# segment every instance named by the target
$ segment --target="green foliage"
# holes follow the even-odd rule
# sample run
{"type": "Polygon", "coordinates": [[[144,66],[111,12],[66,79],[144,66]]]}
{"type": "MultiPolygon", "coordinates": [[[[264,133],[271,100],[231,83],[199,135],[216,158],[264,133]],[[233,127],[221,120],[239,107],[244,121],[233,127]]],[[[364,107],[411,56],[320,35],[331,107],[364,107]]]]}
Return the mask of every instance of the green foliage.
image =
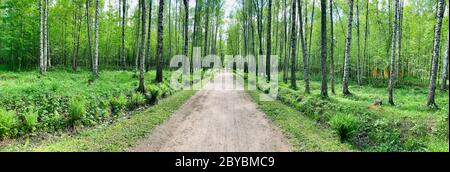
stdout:
{"type": "Polygon", "coordinates": [[[54,113],[49,113],[45,115],[41,115],[40,120],[40,122],[38,126],[42,131],[47,132],[52,132],[57,131],[66,127],[67,123],[66,119],[57,111],[52,112],[54,113]]]}
{"type": "Polygon", "coordinates": [[[294,108],[286,105],[279,101],[260,101],[260,91],[248,91],[252,99],[257,103],[259,107],[267,116],[270,119],[282,129],[283,133],[289,138],[289,142],[293,147],[293,151],[318,151],[322,152],[333,151],[353,151],[350,146],[346,143],[340,143],[337,137],[333,133],[331,129],[322,127],[318,125],[316,121],[311,119],[299,112],[294,108]]]}
{"type": "MultiPolygon", "coordinates": [[[[123,71],[102,71],[99,78],[93,84],[89,85],[87,81],[92,77],[91,71],[68,72],[64,70],[49,71],[45,77],[40,77],[36,71],[32,72],[23,72],[19,73],[11,72],[0,72],[0,87],[2,90],[0,94],[0,107],[7,109],[13,109],[20,115],[13,130],[10,130],[8,136],[20,136],[31,131],[32,126],[26,126],[27,121],[24,115],[29,115],[31,120],[31,114],[37,114],[37,122],[34,126],[33,132],[41,132],[52,133],[63,130],[75,123],[82,124],[77,127],[92,126],[108,122],[111,122],[111,118],[117,117],[127,109],[127,105],[132,101],[135,107],[143,105],[143,96],[130,94],[134,91],[137,80],[132,78],[133,72],[123,71]]],[[[160,84],[152,84],[146,85],[162,91],[154,91],[158,98],[163,97],[159,94],[171,95],[173,91],[165,82],[160,84]]],[[[145,75],[146,83],[151,83],[155,75],[155,71],[148,71],[145,75]]],[[[165,71],[165,75],[170,76],[169,72],[165,71]]]]}
{"type": "Polygon", "coordinates": [[[359,123],[358,119],[354,116],[350,114],[337,114],[332,117],[331,118],[329,122],[330,127],[335,130],[338,135],[339,135],[342,142],[347,141],[354,135],[359,125],[359,123]]]}
{"type": "Polygon", "coordinates": [[[145,104],[145,99],[144,95],[140,94],[142,93],[135,92],[131,94],[130,100],[128,106],[130,109],[134,109],[139,107],[145,104]]]}
{"type": "Polygon", "coordinates": [[[123,120],[118,121],[110,125],[92,130],[82,130],[80,134],[76,135],[62,135],[50,140],[45,140],[36,144],[32,143],[28,146],[24,146],[20,141],[16,141],[4,147],[0,147],[0,152],[4,152],[17,151],[21,152],[26,151],[53,152],[79,152],[77,151],[86,152],[106,152],[111,151],[115,152],[122,151],[126,151],[131,145],[135,145],[139,139],[142,139],[158,125],[162,123],[170,117],[172,113],[176,111],[181,105],[193,95],[195,94],[195,91],[181,91],[172,96],[171,96],[163,100],[157,105],[150,107],[146,111],[139,112],[132,116],[123,120]]]}
{"type": "Polygon", "coordinates": [[[17,122],[16,115],[14,111],[8,111],[2,108],[0,108],[0,138],[12,133],[11,131],[13,130],[17,122]]]}
{"type": "Polygon", "coordinates": [[[161,91],[161,97],[163,97],[163,98],[171,95],[172,93],[173,95],[173,91],[172,89],[168,84],[164,83],[165,84],[161,84],[159,87],[161,91]]]}
{"type": "Polygon", "coordinates": [[[69,103],[69,113],[71,122],[74,123],[77,121],[81,120],[85,117],[86,113],[86,109],[85,106],[86,104],[84,98],[78,97],[74,97],[69,103]]]}
{"type": "Polygon", "coordinates": [[[23,114],[24,122],[24,126],[26,131],[33,132],[35,130],[38,123],[38,113],[33,109],[31,108],[23,114]]]}
{"type": "Polygon", "coordinates": [[[148,87],[147,85],[147,89],[150,94],[151,97],[149,101],[151,102],[155,102],[159,100],[160,99],[162,94],[161,89],[157,86],[153,85],[149,85],[148,87]]]}
{"type": "Polygon", "coordinates": [[[125,96],[121,94],[117,97],[113,97],[110,102],[111,106],[111,110],[113,115],[117,115],[125,109],[127,103],[127,99],[126,96],[125,96]]]}
{"type": "MultiPolygon", "coordinates": [[[[361,150],[376,151],[422,151],[439,150],[446,149],[440,143],[444,140],[448,140],[448,107],[443,107],[438,110],[429,110],[424,104],[427,93],[426,88],[414,87],[414,89],[404,88],[397,88],[395,100],[398,106],[373,106],[373,102],[375,98],[386,94],[385,88],[381,88],[366,86],[351,86],[353,96],[347,97],[338,94],[326,100],[320,99],[320,83],[312,79],[311,86],[313,91],[311,95],[303,95],[303,88],[299,86],[299,90],[292,90],[287,84],[281,83],[278,98],[281,102],[294,108],[299,111],[304,115],[315,121],[322,126],[331,128],[330,123],[335,114],[352,114],[358,121],[358,127],[351,138],[345,141],[361,150]]],[[[437,94],[436,101],[440,104],[448,104],[448,95],[444,94],[437,94]]],[[[336,90],[340,89],[340,84],[336,84],[336,90]]],[[[298,85],[303,85],[302,81],[299,81],[298,85]]],[[[380,99],[386,100],[385,96],[380,99]]]]}

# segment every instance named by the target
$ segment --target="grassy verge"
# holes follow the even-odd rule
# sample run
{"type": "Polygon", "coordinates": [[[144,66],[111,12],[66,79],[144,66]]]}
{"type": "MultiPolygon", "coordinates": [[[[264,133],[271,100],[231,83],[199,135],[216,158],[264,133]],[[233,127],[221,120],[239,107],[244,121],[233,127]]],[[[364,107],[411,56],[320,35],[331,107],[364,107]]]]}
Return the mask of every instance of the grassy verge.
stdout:
{"type": "MultiPolygon", "coordinates": [[[[352,96],[345,96],[340,93],[342,89],[340,84],[336,85],[337,95],[330,95],[329,99],[320,99],[320,82],[314,81],[311,82],[311,94],[304,94],[304,81],[297,81],[298,89],[293,89],[287,84],[279,82],[277,101],[294,110],[314,123],[314,125],[325,128],[336,136],[343,142],[360,151],[389,152],[448,152],[449,148],[448,139],[448,108],[449,98],[447,92],[437,91],[436,101],[439,106],[439,109],[431,109],[425,106],[426,98],[428,93],[426,88],[414,86],[399,87],[395,89],[394,94],[395,106],[386,105],[387,95],[387,91],[384,87],[382,88],[373,87],[368,85],[362,86],[350,85],[350,89],[353,94],[352,96]],[[374,105],[375,100],[383,101],[383,105],[374,105]]],[[[268,85],[259,85],[259,89],[267,93],[272,88],[268,85]]],[[[275,110],[280,112],[280,108],[275,110]]]]}
{"type": "Polygon", "coordinates": [[[319,151],[330,152],[341,151],[346,152],[353,151],[349,145],[340,143],[338,137],[334,135],[332,130],[318,126],[316,122],[305,116],[296,110],[278,101],[259,101],[259,91],[247,91],[252,98],[258,105],[261,110],[273,121],[281,128],[284,134],[289,140],[295,151],[319,151]]]}
{"type": "Polygon", "coordinates": [[[110,151],[114,152],[119,151],[124,151],[131,146],[135,145],[138,140],[142,138],[147,134],[151,132],[154,127],[163,122],[174,112],[188,99],[196,92],[194,91],[181,91],[171,96],[160,101],[157,105],[153,106],[146,110],[135,115],[106,127],[83,131],[79,135],[73,136],[62,136],[38,143],[32,144],[31,145],[14,143],[10,144],[1,151],[44,151],[60,152],[97,151],[110,151]]]}
{"type": "Polygon", "coordinates": [[[165,70],[165,82],[161,83],[154,83],[155,71],[146,72],[145,79],[146,88],[149,94],[145,95],[136,92],[138,81],[134,72],[126,71],[102,71],[98,79],[93,80],[91,72],[87,71],[82,71],[76,72],[61,70],[54,70],[48,72],[46,76],[42,76],[36,71],[13,73],[15,72],[0,72],[0,148],[5,144],[4,140],[13,139],[20,139],[23,137],[60,133],[71,132],[74,128],[79,129],[99,126],[113,122],[117,119],[125,116],[129,112],[144,106],[149,105],[161,98],[171,95],[175,92],[169,85],[168,78],[169,72],[165,70]]]}

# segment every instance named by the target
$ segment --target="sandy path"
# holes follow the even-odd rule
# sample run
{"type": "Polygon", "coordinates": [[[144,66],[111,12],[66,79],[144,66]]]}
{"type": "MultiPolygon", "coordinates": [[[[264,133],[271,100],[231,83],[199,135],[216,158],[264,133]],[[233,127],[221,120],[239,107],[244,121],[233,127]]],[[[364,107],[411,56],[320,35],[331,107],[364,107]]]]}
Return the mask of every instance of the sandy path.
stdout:
{"type": "Polygon", "coordinates": [[[229,73],[222,73],[217,76],[214,81],[206,85],[205,88],[199,91],[178,110],[174,113],[170,119],[163,124],[159,126],[146,138],[140,141],[137,146],[129,151],[146,152],[240,152],[276,152],[280,151],[285,152],[290,150],[290,146],[287,143],[282,134],[265,116],[247,94],[243,91],[221,89],[217,90],[212,88],[233,88],[233,85],[241,87],[240,83],[233,83],[233,75],[229,73]]]}

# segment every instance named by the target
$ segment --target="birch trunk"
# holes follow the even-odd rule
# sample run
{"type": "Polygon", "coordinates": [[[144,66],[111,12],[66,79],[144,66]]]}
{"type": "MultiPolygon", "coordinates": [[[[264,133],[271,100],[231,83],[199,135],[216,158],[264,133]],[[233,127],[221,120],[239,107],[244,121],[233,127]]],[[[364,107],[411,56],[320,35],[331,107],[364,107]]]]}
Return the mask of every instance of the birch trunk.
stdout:
{"type": "Polygon", "coordinates": [[[140,52],[139,56],[140,58],[140,67],[139,84],[138,91],[144,94],[146,93],[144,80],[146,79],[144,78],[145,72],[145,57],[146,51],[145,53],[146,43],[145,39],[146,37],[146,17],[147,19],[146,12],[146,5],[145,0],[139,0],[141,1],[140,3],[142,11],[141,17],[142,23],[141,21],[142,27],[140,52]]]}
{"type": "Polygon", "coordinates": [[[157,64],[156,80],[159,84],[160,83],[163,81],[163,75],[162,71],[163,65],[163,61],[162,57],[163,53],[163,23],[164,5],[164,1],[166,0],[159,0],[158,22],[157,41],[157,64]]]}
{"type": "Polygon", "coordinates": [[[396,50],[397,32],[397,28],[399,9],[399,0],[395,0],[395,4],[394,19],[392,29],[393,29],[392,36],[391,49],[390,66],[390,70],[389,68],[390,75],[388,89],[388,102],[390,105],[394,105],[393,94],[393,86],[395,78],[395,64],[396,50]]]}
{"type": "Polygon", "coordinates": [[[126,65],[125,47],[125,31],[126,9],[126,0],[122,0],[122,30],[121,51],[122,68],[125,69],[126,65]]]}
{"type": "Polygon", "coordinates": [[[344,65],[343,84],[342,83],[343,89],[343,94],[346,95],[351,95],[351,94],[348,87],[349,87],[349,72],[351,45],[352,35],[352,31],[353,11],[353,0],[349,0],[349,11],[348,22],[346,40],[345,52],[344,65]]]}
{"type": "Polygon", "coordinates": [[[437,76],[438,64],[440,45],[441,32],[443,16],[445,11],[445,1],[443,0],[438,0],[438,7],[435,30],[434,44],[432,60],[431,73],[429,86],[429,90],[427,106],[434,107],[436,107],[435,98],[436,80],[437,76]]]}
{"type": "Polygon", "coordinates": [[[40,73],[41,75],[45,75],[44,60],[44,31],[43,27],[44,23],[44,13],[42,1],[44,0],[39,0],[40,19],[40,56],[39,61],[40,73]]]}
{"type": "Polygon", "coordinates": [[[96,0],[96,4],[95,21],[95,29],[94,48],[95,50],[93,62],[93,71],[94,77],[98,77],[99,73],[98,72],[98,65],[99,43],[99,32],[99,0],[96,0]]]}

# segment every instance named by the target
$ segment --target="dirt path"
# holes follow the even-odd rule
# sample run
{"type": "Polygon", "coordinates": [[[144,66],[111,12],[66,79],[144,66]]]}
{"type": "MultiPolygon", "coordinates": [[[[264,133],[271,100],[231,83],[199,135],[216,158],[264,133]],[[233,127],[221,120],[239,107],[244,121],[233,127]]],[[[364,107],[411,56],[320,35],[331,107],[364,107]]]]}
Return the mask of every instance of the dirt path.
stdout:
{"type": "Polygon", "coordinates": [[[238,83],[233,83],[233,75],[229,73],[221,73],[216,77],[214,81],[208,84],[188,101],[167,121],[163,124],[159,126],[146,138],[139,142],[137,146],[129,151],[146,152],[234,152],[283,152],[290,151],[290,148],[281,132],[265,116],[261,111],[257,109],[257,106],[243,90],[220,89],[218,90],[212,88],[224,88],[243,87],[238,83]]]}

